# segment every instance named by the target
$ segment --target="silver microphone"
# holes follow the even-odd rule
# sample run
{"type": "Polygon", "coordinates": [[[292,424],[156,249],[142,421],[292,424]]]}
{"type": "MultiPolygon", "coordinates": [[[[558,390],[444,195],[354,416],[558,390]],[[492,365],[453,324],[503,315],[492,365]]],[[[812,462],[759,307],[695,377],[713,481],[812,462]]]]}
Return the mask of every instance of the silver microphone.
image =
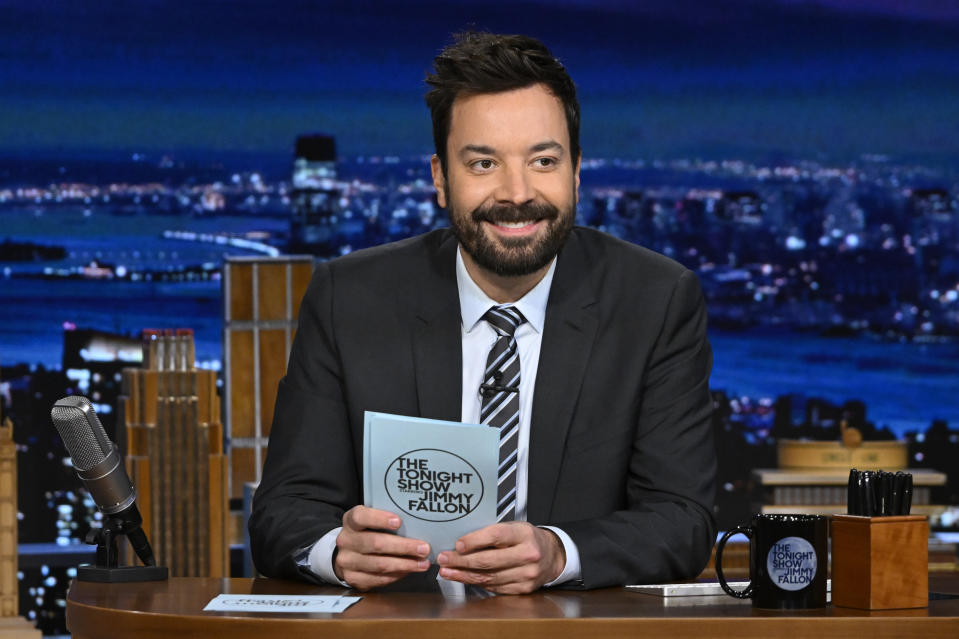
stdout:
{"type": "Polygon", "coordinates": [[[108,515],[115,514],[129,507],[135,501],[136,491],[123,466],[118,449],[109,439],[90,402],[83,396],[70,396],[57,401],[51,411],[51,417],[71,457],[74,468],[102,512],[108,515]]]}
{"type": "Polygon", "coordinates": [[[100,510],[118,525],[118,531],[126,534],[136,553],[147,566],[156,565],[152,550],[141,527],[142,518],[135,504],[136,491],[125,469],[117,446],[110,441],[89,400],[81,396],[70,396],[56,402],[51,411],[51,418],[71,456],[74,468],[100,510]]]}

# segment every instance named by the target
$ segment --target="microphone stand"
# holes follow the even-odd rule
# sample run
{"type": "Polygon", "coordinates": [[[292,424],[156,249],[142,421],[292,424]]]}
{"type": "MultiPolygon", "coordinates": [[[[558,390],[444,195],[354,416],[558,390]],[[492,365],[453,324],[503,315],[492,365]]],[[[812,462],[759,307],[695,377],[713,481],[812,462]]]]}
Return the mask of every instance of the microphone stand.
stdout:
{"type": "Polygon", "coordinates": [[[81,564],[77,569],[77,579],[81,581],[108,583],[159,581],[168,579],[168,568],[164,566],[149,565],[139,566],[119,566],[119,558],[117,546],[117,538],[134,532],[123,519],[106,516],[102,528],[89,530],[85,540],[87,544],[97,544],[95,565],[81,564]]]}

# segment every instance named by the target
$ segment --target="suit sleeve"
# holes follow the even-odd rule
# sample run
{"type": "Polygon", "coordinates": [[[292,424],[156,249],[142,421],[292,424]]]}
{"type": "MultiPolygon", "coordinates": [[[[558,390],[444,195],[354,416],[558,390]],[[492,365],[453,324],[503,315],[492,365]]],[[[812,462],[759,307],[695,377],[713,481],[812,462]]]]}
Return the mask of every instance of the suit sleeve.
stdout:
{"type": "Polygon", "coordinates": [[[706,564],[715,538],[715,523],[711,512],[715,494],[716,459],[711,420],[712,404],[708,381],[713,359],[707,338],[705,303],[696,277],[686,269],[675,283],[664,314],[662,324],[644,371],[639,413],[627,471],[625,494],[626,508],[598,518],[556,524],[572,537],[581,554],[583,587],[591,588],[632,583],[652,583],[696,576],[706,564]]]}
{"type": "Polygon", "coordinates": [[[253,559],[258,570],[266,576],[319,581],[309,570],[297,564],[294,556],[311,546],[326,533],[341,524],[343,511],[362,501],[359,476],[343,390],[342,369],[335,345],[333,314],[333,280],[329,264],[321,264],[316,270],[301,306],[299,321],[286,375],[279,384],[267,455],[260,484],[255,494],[249,528],[253,559]]]}

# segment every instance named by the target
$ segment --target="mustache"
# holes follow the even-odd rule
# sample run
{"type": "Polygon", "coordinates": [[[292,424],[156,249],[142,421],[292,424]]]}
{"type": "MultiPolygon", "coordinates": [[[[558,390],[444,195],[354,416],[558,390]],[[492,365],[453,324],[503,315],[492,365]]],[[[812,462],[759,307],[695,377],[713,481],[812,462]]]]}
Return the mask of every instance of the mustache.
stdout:
{"type": "Polygon", "coordinates": [[[472,220],[478,223],[484,221],[491,223],[516,223],[525,221],[554,220],[560,215],[556,206],[545,203],[528,202],[517,205],[507,205],[509,204],[478,207],[474,209],[471,215],[472,220]]]}

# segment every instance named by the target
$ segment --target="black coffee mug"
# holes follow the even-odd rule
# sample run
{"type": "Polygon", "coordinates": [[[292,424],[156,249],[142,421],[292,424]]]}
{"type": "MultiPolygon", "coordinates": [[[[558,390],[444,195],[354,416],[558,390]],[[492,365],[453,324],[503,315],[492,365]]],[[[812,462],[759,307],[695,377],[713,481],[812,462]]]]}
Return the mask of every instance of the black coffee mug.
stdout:
{"type": "Polygon", "coordinates": [[[723,535],[716,547],[716,569],[720,584],[726,593],[736,598],[751,598],[755,608],[788,609],[820,608],[826,606],[827,574],[828,520],[826,516],[798,514],[761,514],[753,517],[750,526],[739,526],[723,535]],[[722,555],[727,540],[738,532],[750,539],[750,582],[744,590],[736,591],[727,584],[722,568],[722,555]]]}

